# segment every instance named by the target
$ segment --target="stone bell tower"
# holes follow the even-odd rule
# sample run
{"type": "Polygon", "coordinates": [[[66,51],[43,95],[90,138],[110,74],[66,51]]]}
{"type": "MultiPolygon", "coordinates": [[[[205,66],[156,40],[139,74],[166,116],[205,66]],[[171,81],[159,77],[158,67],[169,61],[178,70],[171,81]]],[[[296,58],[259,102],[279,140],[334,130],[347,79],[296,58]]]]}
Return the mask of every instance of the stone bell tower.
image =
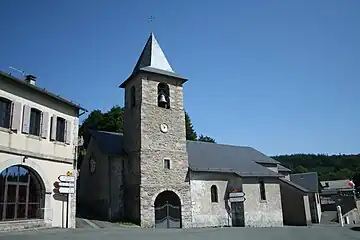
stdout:
{"type": "Polygon", "coordinates": [[[128,156],[125,166],[125,182],[126,186],[125,193],[125,204],[126,214],[130,219],[134,220],[144,227],[155,227],[156,207],[162,207],[161,202],[156,200],[161,196],[164,204],[173,201],[171,205],[179,204],[179,219],[182,227],[191,227],[191,211],[190,184],[186,178],[188,170],[188,160],[186,144],[185,116],[183,102],[183,84],[188,80],[173,71],[158,43],[152,32],[130,77],[119,86],[125,89],[125,109],[124,122],[125,150],[128,156]],[[170,194],[167,199],[165,192],[170,194]],[[172,200],[177,197],[178,201],[172,200]]]}

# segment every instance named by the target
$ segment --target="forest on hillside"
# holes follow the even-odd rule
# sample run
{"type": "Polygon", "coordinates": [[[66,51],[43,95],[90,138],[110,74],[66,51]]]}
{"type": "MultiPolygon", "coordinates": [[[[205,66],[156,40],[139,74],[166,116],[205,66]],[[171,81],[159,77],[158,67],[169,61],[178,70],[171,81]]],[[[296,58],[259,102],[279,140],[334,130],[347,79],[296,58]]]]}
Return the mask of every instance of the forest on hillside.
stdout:
{"type": "MultiPolygon", "coordinates": [[[[348,178],[352,179],[357,172],[360,172],[360,154],[356,155],[338,155],[304,154],[294,154],[292,155],[287,155],[275,156],[271,157],[281,162],[285,166],[297,173],[310,172],[318,172],[320,180],[335,180],[348,178]]],[[[93,110],[81,124],[79,130],[79,135],[84,138],[85,144],[79,155],[79,162],[78,166],[80,166],[83,157],[86,152],[86,144],[89,139],[89,129],[106,131],[123,132],[123,120],[124,108],[116,105],[106,112],[102,112],[101,110],[93,110]]],[[[185,120],[186,136],[187,140],[210,142],[216,143],[214,138],[197,133],[193,125],[189,114],[185,111],[185,120]]]]}
{"type": "Polygon", "coordinates": [[[294,154],[292,155],[287,155],[273,156],[273,158],[280,162],[285,166],[292,170],[296,173],[311,172],[317,172],[319,176],[320,181],[329,180],[349,179],[353,179],[355,174],[360,171],[360,154],[352,155],[336,155],[314,154],[294,154]]]}

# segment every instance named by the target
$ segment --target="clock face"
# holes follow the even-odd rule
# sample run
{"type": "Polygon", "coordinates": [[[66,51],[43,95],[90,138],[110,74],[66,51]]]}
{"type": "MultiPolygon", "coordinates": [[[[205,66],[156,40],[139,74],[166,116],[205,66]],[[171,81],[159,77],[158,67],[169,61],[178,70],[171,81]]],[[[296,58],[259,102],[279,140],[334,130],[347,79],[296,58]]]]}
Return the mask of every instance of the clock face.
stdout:
{"type": "Polygon", "coordinates": [[[96,169],[96,162],[94,158],[92,157],[91,156],[89,164],[90,172],[90,173],[94,173],[96,169]]]}
{"type": "Polygon", "coordinates": [[[160,125],[160,128],[161,132],[166,133],[168,130],[168,126],[164,123],[160,125]]]}

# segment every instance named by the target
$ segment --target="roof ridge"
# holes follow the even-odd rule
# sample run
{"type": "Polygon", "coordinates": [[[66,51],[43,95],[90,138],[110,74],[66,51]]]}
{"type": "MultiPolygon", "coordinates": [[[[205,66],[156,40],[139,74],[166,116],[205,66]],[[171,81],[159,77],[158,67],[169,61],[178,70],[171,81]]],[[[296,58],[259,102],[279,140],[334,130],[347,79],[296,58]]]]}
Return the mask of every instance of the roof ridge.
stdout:
{"type": "Polygon", "coordinates": [[[246,148],[250,148],[255,150],[258,151],[252,147],[248,146],[233,145],[231,144],[218,143],[206,142],[194,140],[187,140],[185,141],[190,142],[202,144],[211,144],[223,146],[236,147],[246,148]]]}

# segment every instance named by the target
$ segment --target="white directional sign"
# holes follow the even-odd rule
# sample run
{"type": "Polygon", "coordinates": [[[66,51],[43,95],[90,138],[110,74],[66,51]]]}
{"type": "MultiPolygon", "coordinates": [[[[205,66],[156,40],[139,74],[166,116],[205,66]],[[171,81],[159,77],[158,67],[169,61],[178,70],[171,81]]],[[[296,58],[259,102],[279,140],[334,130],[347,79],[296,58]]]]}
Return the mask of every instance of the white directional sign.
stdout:
{"type": "Polygon", "coordinates": [[[73,176],[60,175],[58,178],[61,182],[75,182],[75,177],[73,176]]]}
{"type": "Polygon", "coordinates": [[[64,187],[60,187],[59,189],[59,193],[65,193],[67,194],[71,193],[75,193],[75,188],[64,187]]]}
{"type": "Polygon", "coordinates": [[[73,187],[71,188],[75,187],[75,183],[71,182],[60,182],[57,184],[61,187],[73,187]]]}
{"type": "Polygon", "coordinates": [[[243,192],[231,192],[229,195],[230,198],[234,198],[243,197],[245,196],[245,193],[243,192]]]}
{"type": "Polygon", "coordinates": [[[243,197],[237,197],[235,198],[229,198],[229,201],[232,202],[244,202],[246,199],[243,197]]]}

